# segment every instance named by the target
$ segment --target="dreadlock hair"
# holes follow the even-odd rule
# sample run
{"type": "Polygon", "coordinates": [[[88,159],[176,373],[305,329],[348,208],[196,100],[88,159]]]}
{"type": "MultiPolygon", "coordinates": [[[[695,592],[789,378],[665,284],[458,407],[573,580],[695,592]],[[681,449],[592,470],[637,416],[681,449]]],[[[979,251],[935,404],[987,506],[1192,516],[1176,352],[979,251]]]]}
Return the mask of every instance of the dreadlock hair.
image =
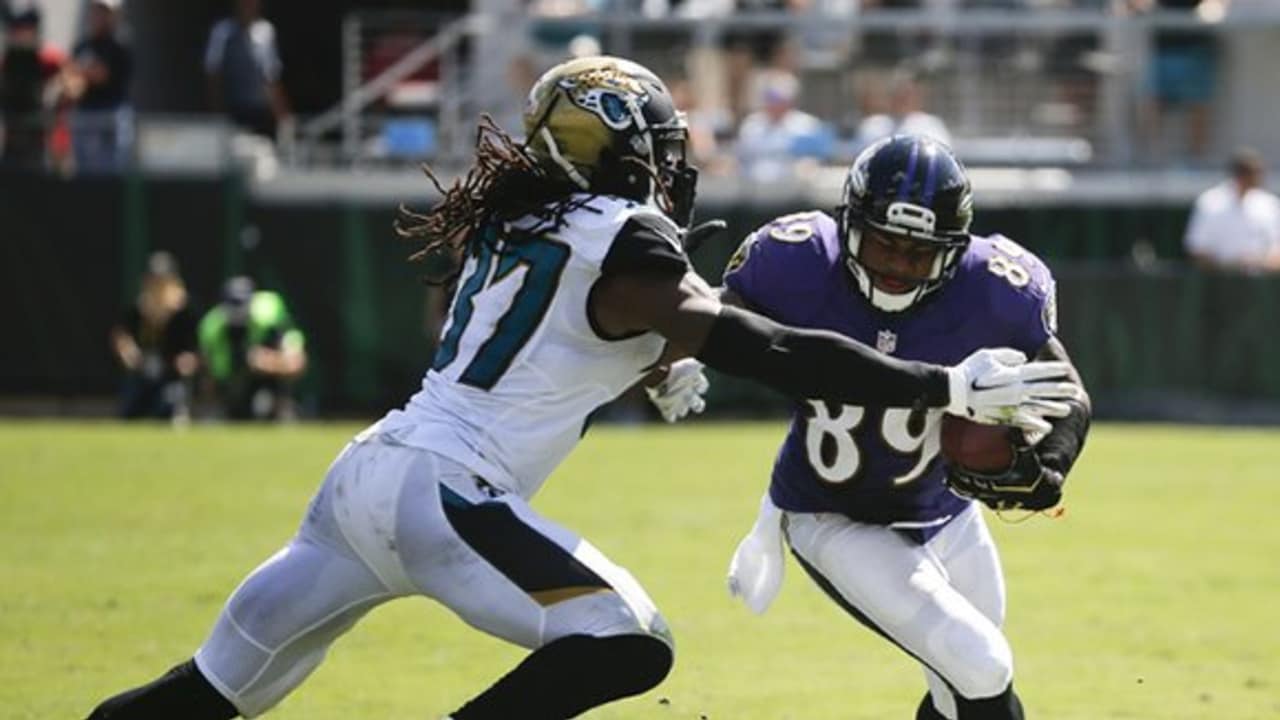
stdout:
{"type": "Polygon", "coordinates": [[[461,271],[466,254],[476,242],[492,242],[490,233],[478,232],[486,225],[503,223],[530,215],[540,221],[526,232],[529,236],[560,228],[567,213],[585,203],[588,199],[572,200],[570,196],[579,190],[569,180],[550,175],[529,153],[525,147],[500,128],[488,114],[482,114],[477,130],[475,161],[467,173],[445,189],[433,171],[426,164],[421,168],[443,198],[429,211],[420,213],[401,205],[393,228],[400,238],[422,242],[421,247],[408,257],[408,261],[424,263],[424,281],[433,285],[449,285],[461,271]]]}

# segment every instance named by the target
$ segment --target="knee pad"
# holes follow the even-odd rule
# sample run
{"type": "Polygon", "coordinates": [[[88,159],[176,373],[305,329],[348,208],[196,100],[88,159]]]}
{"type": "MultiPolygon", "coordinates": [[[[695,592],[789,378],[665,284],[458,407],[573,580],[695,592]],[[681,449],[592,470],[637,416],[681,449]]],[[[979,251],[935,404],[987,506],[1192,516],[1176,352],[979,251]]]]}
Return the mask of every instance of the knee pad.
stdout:
{"type": "Polygon", "coordinates": [[[960,697],[971,699],[988,698],[1001,694],[1009,687],[1013,676],[1013,665],[1012,652],[1007,640],[999,632],[979,633],[969,626],[954,626],[945,632],[938,655],[938,664],[932,668],[941,675],[960,697]]]}
{"type": "Polygon", "coordinates": [[[638,604],[630,602],[617,591],[592,594],[559,603],[547,610],[543,630],[543,642],[548,643],[560,638],[575,635],[584,635],[599,638],[622,636],[647,636],[663,642],[670,650],[674,650],[674,639],[664,617],[650,604],[638,604]]]}

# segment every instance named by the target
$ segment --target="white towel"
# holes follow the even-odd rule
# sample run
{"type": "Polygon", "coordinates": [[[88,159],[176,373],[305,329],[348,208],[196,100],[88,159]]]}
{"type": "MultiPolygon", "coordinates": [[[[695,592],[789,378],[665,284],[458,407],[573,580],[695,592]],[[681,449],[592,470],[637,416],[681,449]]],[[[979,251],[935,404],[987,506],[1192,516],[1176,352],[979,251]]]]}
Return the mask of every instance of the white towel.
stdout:
{"type": "Polygon", "coordinates": [[[756,614],[763,614],[780,590],[784,575],[785,563],[782,542],[782,512],[772,502],[767,490],[761,500],[759,513],[751,530],[738,545],[730,563],[728,574],[728,588],[731,596],[739,598],[756,614]]]}

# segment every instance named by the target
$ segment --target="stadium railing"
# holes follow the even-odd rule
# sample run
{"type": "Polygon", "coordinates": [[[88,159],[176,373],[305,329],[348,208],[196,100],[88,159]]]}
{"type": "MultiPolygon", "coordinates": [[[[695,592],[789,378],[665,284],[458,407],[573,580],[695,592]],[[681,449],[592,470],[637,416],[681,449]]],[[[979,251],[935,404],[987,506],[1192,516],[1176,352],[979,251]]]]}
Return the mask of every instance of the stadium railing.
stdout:
{"type": "MultiPolygon", "coordinates": [[[[500,118],[518,119],[522,95],[504,77],[514,60],[530,59],[541,68],[563,57],[570,39],[581,34],[596,37],[604,51],[636,58],[669,78],[688,77],[701,101],[720,107],[725,103],[724,79],[704,75],[723,71],[725,59],[714,57],[726,47],[748,45],[758,55],[785,43],[793,49],[786,63],[799,72],[804,88],[801,104],[847,136],[867,109],[864,99],[894,71],[909,70],[925,84],[928,111],[946,120],[962,158],[976,163],[1122,167],[1161,159],[1145,155],[1141,106],[1149,92],[1152,42],[1158,32],[1196,30],[1222,41],[1214,100],[1230,104],[1250,85],[1247,77],[1230,83],[1227,73],[1242,71],[1264,79],[1267,68],[1233,66],[1239,39],[1280,31],[1280,5],[1240,3],[1220,18],[1168,12],[1119,16],[1103,10],[878,10],[842,15],[756,12],[709,18],[651,17],[617,13],[561,17],[493,17],[474,15],[451,19],[430,13],[353,12],[344,25],[344,102],[300,126],[301,160],[326,154],[304,149],[340,138],[339,162],[356,164],[428,158],[445,165],[462,161],[476,115],[484,110],[500,118]],[[422,153],[388,153],[384,119],[387,115],[420,123],[409,135],[429,126],[434,142],[417,144],[422,153]]],[[[1231,144],[1231,135],[1267,137],[1262,123],[1242,119],[1223,124],[1218,144],[1231,144]]]]}

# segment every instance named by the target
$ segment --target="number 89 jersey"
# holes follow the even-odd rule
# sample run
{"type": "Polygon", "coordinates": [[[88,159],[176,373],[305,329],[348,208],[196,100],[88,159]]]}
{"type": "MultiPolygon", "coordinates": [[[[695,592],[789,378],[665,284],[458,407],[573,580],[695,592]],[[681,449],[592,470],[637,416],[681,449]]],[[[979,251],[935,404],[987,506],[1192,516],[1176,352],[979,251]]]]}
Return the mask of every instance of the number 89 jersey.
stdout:
{"type": "Polygon", "coordinates": [[[560,229],[535,236],[522,230],[533,224],[510,223],[505,237],[491,229],[476,243],[464,266],[436,355],[420,389],[403,409],[390,412],[377,426],[377,431],[407,444],[432,450],[466,466],[492,484],[529,499],[582,436],[589,413],[629,388],[660,358],[665,340],[653,332],[617,338],[604,337],[589,318],[588,301],[592,287],[605,274],[638,268],[683,274],[688,268],[675,225],[651,207],[611,197],[597,197],[567,214],[560,229]]]}
{"type": "MultiPolygon", "coordinates": [[[[953,278],[920,304],[904,312],[888,313],[876,309],[859,291],[845,265],[835,222],[822,212],[807,212],[783,217],[749,235],[727,266],[724,284],[742,298],[749,307],[787,325],[835,331],[902,359],[954,365],[981,347],[1013,347],[1033,357],[1055,332],[1053,279],[1041,260],[1003,236],[973,238],[953,278]]],[[[798,403],[788,435],[775,461],[770,494],[778,507],[797,512],[836,512],[862,522],[922,528],[938,527],[968,503],[945,489],[939,451],[940,412],[836,405],[815,399],[798,403]]]]}

